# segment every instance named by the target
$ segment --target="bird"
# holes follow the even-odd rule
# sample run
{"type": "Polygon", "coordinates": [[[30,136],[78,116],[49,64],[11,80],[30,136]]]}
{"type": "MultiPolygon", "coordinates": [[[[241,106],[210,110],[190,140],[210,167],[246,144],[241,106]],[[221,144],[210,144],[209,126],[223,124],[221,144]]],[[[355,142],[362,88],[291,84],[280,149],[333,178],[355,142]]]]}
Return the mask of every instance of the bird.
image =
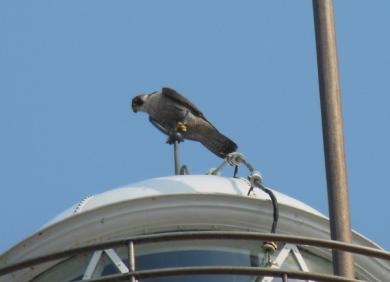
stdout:
{"type": "Polygon", "coordinates": [[[169,87],[164,87],[159,91],[155,91],[149,94],[144,94],[136,96],[132,99],[131,105],[133,112],[137,113],[138,111],[147,113],[149,116],[149,121],[164,133],[168,135],[167,143],[171,144],[175,141],[182,141],[186,139],[200,142],[203,145],[210,151],[219,157],[226,158],[228,154],[236,151],[237,147],[236,143],[218,131],[215,127],[193,103],[173,89],[169,87]]]}

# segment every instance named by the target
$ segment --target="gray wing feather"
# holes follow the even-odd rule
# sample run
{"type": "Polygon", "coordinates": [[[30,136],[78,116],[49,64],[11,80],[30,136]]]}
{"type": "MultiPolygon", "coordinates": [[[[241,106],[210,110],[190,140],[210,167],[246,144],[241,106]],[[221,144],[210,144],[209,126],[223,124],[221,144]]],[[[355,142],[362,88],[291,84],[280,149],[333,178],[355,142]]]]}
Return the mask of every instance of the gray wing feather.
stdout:
{"type": "Polygon", "coordinates": [[[149,120],[157,129],[163,133],[168,135],[168,130],[159,123],[156,120],[149,116],[149,120]]]}
{"type": "Polygon", "coordinates": [[[167,98],[187,108],[188,109],[196,116],[204,118],[204,116],[202,112],[191,102],[188,99],[181,95],[179,93],[172,89],[167,87],[163,87],[165,88],[162,88],[162,95],[163,95],[167,98]]]}
{"type": "Polygon", "coordinates": [[[201,120],[193,124],[189,124],[189,130],[185,133],[183,135],[185,138],[198,141],[200,142],[213,153],[220,157],[225,158],[228,154],[237,150],[237,145],[231,140],[227,137],[220,133],[216,128],[212,126],[209,122],[201,120]]]}

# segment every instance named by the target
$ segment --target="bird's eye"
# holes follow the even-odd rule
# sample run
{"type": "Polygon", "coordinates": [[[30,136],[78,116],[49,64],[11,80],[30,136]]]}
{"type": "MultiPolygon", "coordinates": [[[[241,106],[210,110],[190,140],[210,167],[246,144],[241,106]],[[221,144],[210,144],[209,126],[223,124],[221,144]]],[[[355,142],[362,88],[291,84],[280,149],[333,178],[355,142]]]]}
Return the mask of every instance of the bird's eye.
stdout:
{"type": "Polygon", "coordinates": [[[134,106],[140,106],[144,104],[142,103],[144,103],[142,99],[138,97],[137,97],[133,99],[132,104],[134,106]]]}

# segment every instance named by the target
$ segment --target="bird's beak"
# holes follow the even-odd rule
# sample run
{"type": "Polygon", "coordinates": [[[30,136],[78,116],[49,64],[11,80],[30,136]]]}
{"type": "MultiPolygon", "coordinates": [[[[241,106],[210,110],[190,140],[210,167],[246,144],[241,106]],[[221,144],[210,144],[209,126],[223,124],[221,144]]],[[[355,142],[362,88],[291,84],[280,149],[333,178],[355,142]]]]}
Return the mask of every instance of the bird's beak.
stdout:
{"type": "Polygon", "coordinates": [[[137,105],[134,103],[132,103],[131,107],[133,112],[136,113],[138,112],[137,105]]]}

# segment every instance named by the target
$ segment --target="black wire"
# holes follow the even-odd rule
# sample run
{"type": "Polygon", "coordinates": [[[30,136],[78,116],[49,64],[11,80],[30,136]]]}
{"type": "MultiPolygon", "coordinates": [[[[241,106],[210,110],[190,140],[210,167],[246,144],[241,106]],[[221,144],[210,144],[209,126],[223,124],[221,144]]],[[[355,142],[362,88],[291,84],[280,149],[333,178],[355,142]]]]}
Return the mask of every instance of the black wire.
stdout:
{"type": "Polygon", "coordinates": [[[238,169],[238,165],[235,165],[233,177],[236,178],[237,178],[238,169]]]}
{"type": "Polygon", "coordinates": [[[273,208],[273,222],[271,230],[271,233],[276,233],[277,226],[279,217],[279,209],[277,200],[273,192],[269,189],[264,187],[259,187],[270,196],[272,202],[273,208]]]}
{"type": "MultiPolygon", "coordinates": [[[[278,203],[277,199],[274,194],[270,189],[266,188],[263,186],[259,187],[261,189],[266,193],[268,194],[271,200],[273,207],[273,223],[271,229],[271,233],[276,233],[277,226],[279,217],[279,210],[278,203]]],[[[252,185],[248,191],[247,196],[249,196],[252,191],[253,191],[254,187],[252,185]]]]}
{"type": "Polygon", "coordinates": [[[249,196],[252,191],[253,191],[254,187],[252,185],[248,191],[247,196],[249,196]]]}

